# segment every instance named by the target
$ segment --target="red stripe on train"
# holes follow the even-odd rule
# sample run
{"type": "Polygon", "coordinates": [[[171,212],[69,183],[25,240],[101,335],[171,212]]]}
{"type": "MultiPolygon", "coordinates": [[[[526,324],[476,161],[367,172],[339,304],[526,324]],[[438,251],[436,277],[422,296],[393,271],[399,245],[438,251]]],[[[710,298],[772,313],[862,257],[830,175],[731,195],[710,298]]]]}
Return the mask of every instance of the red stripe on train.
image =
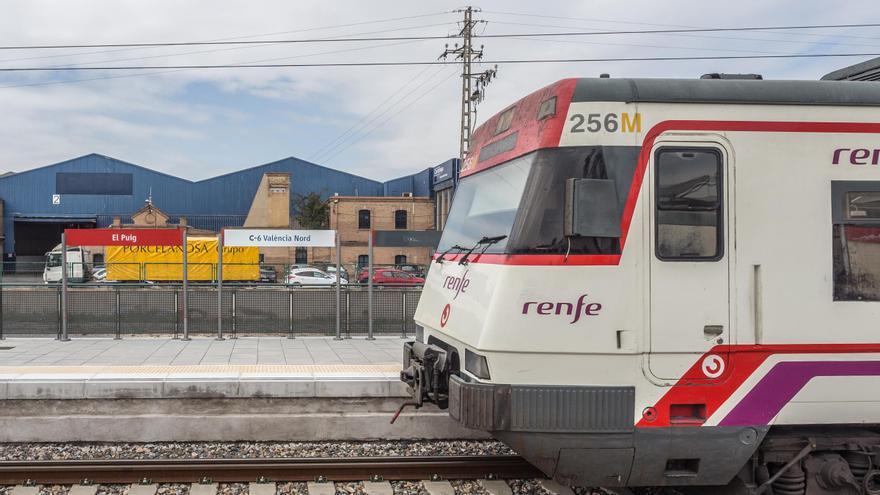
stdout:
{"type": "MultiPolygon", "coordinates": [[[[676,406],[687,405],[705,406],[705,419],[711,417],[749,377],[753,375],[757,368],[771,356],[777,354],[833,354],[880,353],[880,343],[867,344],[789,344],[767,345],[717,345],[700,357],[652,408],[650,421],[645,415],[637,422],[636,427],[662,427],[677,426],[677,420],[669,414],[676,406]],[[717,379],[708,379],[703,372],[703,363],[706,358],[713,355],[722,356],[725,361],[725,372],[717,379]]],[[[699,426],[700,422],[688,422],[687,426],[699,426]]]]}

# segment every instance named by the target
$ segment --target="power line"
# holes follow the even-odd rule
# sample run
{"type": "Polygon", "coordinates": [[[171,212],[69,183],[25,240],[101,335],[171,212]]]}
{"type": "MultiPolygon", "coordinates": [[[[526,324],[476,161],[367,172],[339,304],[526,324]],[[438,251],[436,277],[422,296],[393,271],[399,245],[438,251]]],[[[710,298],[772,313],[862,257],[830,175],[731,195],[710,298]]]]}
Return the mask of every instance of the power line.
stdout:
{"type": "MultiPolygon", "coordinates": [[[[321,152],[315,155],[315,159],[327,159],[338,154],[338,149],[342,146],[340,151],[348,148],[351,143],[359,141],[362,137],[370,132],[363,133],[369,126],[385,115],[431,81],[443,71],[442,66],[436,71],[423,81],[401,96],[397,93],[392,95],[361,120],[367,120],[363,124],[361,129],[357,131],[352,135],[341,140],[336,144],[321,152]],[[384,106],[392,97],[398,97],[397,101],[388,106],[384,106]],[[371,117],[369,116],[382,108],[382,111],[371,117]],[[346,144],[352,137],[356,138],[350,143],[346,144]],[[357,138],[358,134],[363,135],[357,138]]],[[[412,82],[433,67],[427,66],[412,82]]],[[[402,85],[401,90],[410,84],[409,83],[402,85]]],[[[358,126],[357,124],[348,130],[358,126]]]]}
{"type": "MultiPolygon", "coordinates": [[[[136,77],[141,77],[187,71],[192,69],[170,69],[145,72],[100,76],[98,77],[67,80],[47,81],[0,86],[0,89],[68,84],[112,79],[136,77]]],[[[404,41],[406,42],[390,43],[354,48],[317,52],[284,57],[254,60],[235,64],[231,64],[231,67],[238,67],[247,64],[279,60],[293,59],[324,55],[366,50],[416,43],[419,41],[404,41]]]]}
{"type": "Polygon", "coordinates": [[[456,75],[457,75],[458,71],[452,71],[447,77],[439,81],[433,86],[419,96],[402,107],[397,111],[380,122],[372,128],[353,141],[352,141],[332,155],[329,156],[323,161],[328,162],[340,153],[363,139],[376,130],[380,128],[422,99],[430,94],[444,83],[456,75]]]}
{"type": "MultiPolygon", "coordinates": [[[[255,34],[205,40],[207,42],[240,40],[266,36],[273,36],[316,31],[371,24],[378,24],[397,21],[451,14],[451,11],[431,13],[409,16],[389,18],[358,22],[282,31],[255,34]]],[[[0,63],[10,62],[64,57],[69,56],[83,56],[107,53],[115,53],[140,50],[149,48],[151,47],[135,47],[124,49],[95,51],[63,54],[0,60],[0,63]]],[[[355,36],[368,33],[349,34],[348,36],[355,36]]],[[[389,32],[394,30],[383,31],[389,32]]]]}
{"type": "MultiPolygon", "coordinates": [[[[132,57],[124,59],[115,59],[73,64],[67,66],[82,66],[101,63],[110,63],[162,58],[166,58],[197,54],[215,53],[236,50],[259,48],[272,45],[247,45],[205,50],[195,51],[137,57],[132,57]]],[[[382,31],[375,31],[374,33],[397,31],[449,25],[449,23],[432,24],[400,28],[396,28],[382,31]]],[[[423,40],[411,40],[398,43],[390,43],[379,45],[373,45],[373,47],[395,46],[402,44],[419,42],[423,40]]],[[[339,53],[363,49],[361,48],[356,48],[352,49],[346,49],[329,52],[323,52],[320,54],[339,53]]],[[[267,59],[256,61],[257,62],[272,60],[282,60],[286,58],[297,58],[297,55],[292,57],[284,57],[273,59],[267,59]]]]}
{"type": "MultiPolygon", "coordinates": [[[[669,36],[724,40],[732,40],[752,42],[763,42],[770,41],[776,43],[823,45],[844,46],[877,47],[877,44],[857,43],[850,43],[831,41],[802,40],[792,39],[742,37],[726,36],[710,36],[694,34],[670,33],[664,35],[669,36]]],[[[585,30],[586,28],[571,26],[497,21],[490,21],[494,24],[544,28],[571,29],[585,30]]],[[[780,32],[768,31],[771,33],[793,36],[828,36],[828,34],[804,33],[780,32]]],[[[873,37],[859,37],[859,38],[876,40],[879,38],[873,37]]],[[[844,35],[835,34],[834,36],[841,37],[848,37],[844,35]]]]}
{"type": "MultiPolygon", "coordinates": [[[[620,43],[612,42],[604,42],[580,40],[551,39],[533,38],[521,38],[513,37],[507,39],[535,42],[545,42],[563,44],[571,44],[614,47],[617,46],[626,47],[647,48],[677,50],[692,50],[710,52],[726,52],[745,53],[768,54],[785,54],[782,52],[773,52],[733,48],[727,49],[721,48],[692,47],[649,44],[620,43]]],[[[880,47],[880,45],[872,45],[875,47],[880,47]]]]}
{"type": "MultiPolygon", "coordinates": [[[[443,65],[458,65],[460,62],[444,61],[382,61],[378,62],[338,62],[291,64],[224,64],[149,66],[63,67],[26,67],[0,68],[0,72],[78,71],[150,70],[195,69],[251,69],[284,68],[339,67],[377,67],[443,65]]],[[[482,63],[491,64],[569,63],[586,62],[679,61],[720,60],[777,59],[832,58],[859,57],[878,57],[880,53],[835,53],[756,55],[669,56],[637,57],[581,58],[549,59],[515,59],[483,60],[482,63]]]]}
{"type": "MultiPolygon", "coordinates": [[[[571,21],[582,21],[606,23],[617,24],[651,26],[673,28],[702,28],[703,26],[638,22],[634,21],[624,21],[611,19],[593,18],[581,18],[558,16],[529,13],[521,13],[489,10],[483,12],[494,14],[533,18],[543,18],[564,20],[571,21]]],[[[781,32],[783,33],[776,33],[791,36],[827,36],[827,34],[821,33],[795,33],[781,32]]],[[[835,36],[848,38],[877,39],[876,37],[869,37],[853,35],[839,35],[835,34],[835,36]]],[[[581,29],[569,26],[564,28],[571,29],[581,29]]],[[[783,41],[781,40],[771,40],[772,41],[783,41]]],[[[548,28],[553,26],[544,26],[548,28]]],[[[499,23],[499,21],[493,21],[499,23]]]]}
{"type": "MultiPolygon", "coordinates": [[[[94,48],[151,47],[217,45],[276,44],[387,41],[422,40],[451,39],[457,35],[425,36],[391,37],[358,37],[295,39],[279,39],[232,41],[170,42],[135,43],[85,44],[53,45],[12,45],[0,46],[0,50],[28,50],[51,49],[94,48]]],[[[754,26],[722,28],[696,28],[637,30],[557,32],[545,33],[507,33],[474,35],[474,37],[489,38],[567,36],[594,36],[686,33],[713,32],[734,32],[780,30],[796,30],[857,28],[880,27],[880,23],[800,25],[788,26],[754,26]]]]}
{"type": "Polygon", "coordinates": [[[389,95],[369,112],[343,132],[316,150],[310,155],[309,159],[316,159],[323,154],[332,150],[333,145],[347,136],[367,120],[371,118],[373,114],[384,108],[386,104],[396,97],[407,87],[412,83],[421,78],[433,66],[426,66],[413,77],[407,79],[405,83],[389,95]]]}

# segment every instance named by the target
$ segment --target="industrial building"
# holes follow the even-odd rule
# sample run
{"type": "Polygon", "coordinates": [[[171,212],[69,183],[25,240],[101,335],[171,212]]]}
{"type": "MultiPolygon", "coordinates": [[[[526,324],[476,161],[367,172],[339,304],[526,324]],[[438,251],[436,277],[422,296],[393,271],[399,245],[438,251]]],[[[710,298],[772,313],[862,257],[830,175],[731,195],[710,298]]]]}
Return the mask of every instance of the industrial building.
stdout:
{"type": "MultiPolygon", "coordinates": [[[[77,227],[107,227],[115,222],[132,223],[131,215],[141,209],[148,198],[168,216],[168,223],[180,223],[181,219],[192,228],[217,231],[222,228],[243,226],[258,210],[258,190],[267,177],[280,175],[289,177],[286,198],[314,192],[327,199],[333,196],[354,197],[409,197],[434,198],[433,168],[427,168],[414,174],[383,182],[336,170],[292,157],[199,181],[192,181],[98,154],[91,154],[62,162],[0,177],[0,192],[4,261],[38,261],[58,243],[63,229],[77,227]]],[[[446,167],[457,170],[456,160],[449,160],[446,167]]]]}

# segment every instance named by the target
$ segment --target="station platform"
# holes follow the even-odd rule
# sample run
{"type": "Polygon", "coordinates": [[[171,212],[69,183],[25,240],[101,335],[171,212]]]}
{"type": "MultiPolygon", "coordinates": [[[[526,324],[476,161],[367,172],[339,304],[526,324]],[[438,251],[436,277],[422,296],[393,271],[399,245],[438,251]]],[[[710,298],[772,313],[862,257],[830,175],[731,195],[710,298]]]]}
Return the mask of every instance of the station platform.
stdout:
{"type": "Polygon", "coordinates": [[[482,432],[463,428],[449,418],[448,413],[432,406],[406,410],[393,425],[390,419],[409,395],[407,388],[399,379],[403,339],[390,337],[339,339],[323,337],[242,337],[220,341],[203,336],[188,341],[141,337],[118,340],[79,337],[67,342],[37,338],[11,338],[0,341],[0,442],[150,442],[173,441],[293,441],[425,439],[475,439],[488,437],[482,432]]]}
{"type": "Polygon", "coordinates": [[[241,398],[374,397],[399,398],[408,396],[406,386],[399,381],[403,338],[384,337],[335,340],[330,337],[304,337],[293,339],[281,337],[242,337],[222,341],[201,336],[188,341],[166,338],[131,338],[123,340],[80,338],[65,342],[56,340],[29,338],[11,338],[0,342],[0,399],[78,399],[241,398]]]}

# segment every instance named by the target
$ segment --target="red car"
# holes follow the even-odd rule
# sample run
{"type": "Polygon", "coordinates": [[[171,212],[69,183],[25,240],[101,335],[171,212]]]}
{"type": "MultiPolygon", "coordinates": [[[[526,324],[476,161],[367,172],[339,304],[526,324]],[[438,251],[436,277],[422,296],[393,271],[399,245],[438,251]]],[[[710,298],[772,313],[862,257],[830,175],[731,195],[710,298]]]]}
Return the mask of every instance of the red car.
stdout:
{"type": "MultiPolygon", "coordinates": [[[[383,269],[374,269],[373,280],[373,285],[419,285],[424,284],[425,279],[410,274],[404,271],[396,269],[383,269]]],[[[368,277],[367,270],[362,270],[358,277],[358,282],[364,284],[368,282],[368,277]]]]}

